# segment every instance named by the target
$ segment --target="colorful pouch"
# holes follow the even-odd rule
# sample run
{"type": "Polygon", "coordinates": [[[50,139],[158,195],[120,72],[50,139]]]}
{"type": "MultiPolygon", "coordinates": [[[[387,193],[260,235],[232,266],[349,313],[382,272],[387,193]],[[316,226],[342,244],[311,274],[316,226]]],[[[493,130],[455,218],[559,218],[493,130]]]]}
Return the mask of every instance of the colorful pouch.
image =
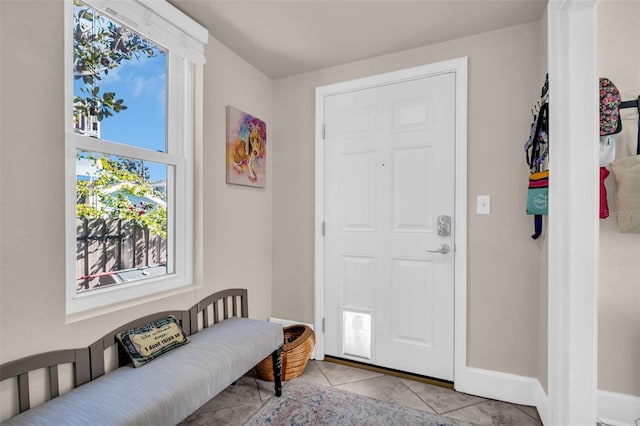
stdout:
{"type": "Polygon", "coordinates": [[[530,174],[527,201],[527,206],[526,210],[528,215],[548,215],[548,186],[549,170],[530,174]]]}
{"type": "Polygon", "coordinates": [[[619,114],[619,106],[621,102],[621,99],[619,91],[613,82],[607,78],[599,78],[600,88],[599,92],[600,98],[600,136],[610,135],[618,133],[622,130],[620,117],[619,114]]]}

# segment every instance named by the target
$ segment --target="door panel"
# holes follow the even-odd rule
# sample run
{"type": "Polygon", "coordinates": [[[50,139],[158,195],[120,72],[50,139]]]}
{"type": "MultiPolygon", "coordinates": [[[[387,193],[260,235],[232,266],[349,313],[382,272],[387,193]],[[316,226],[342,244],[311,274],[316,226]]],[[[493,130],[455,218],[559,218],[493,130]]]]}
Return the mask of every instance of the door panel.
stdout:
{"type": "Polygon", "coordinates": [[[432,204],[426,201],[432,197],[433,178],[429,174],[433,170],[432,147],[413,147],[393,150],[392,154],[393,186],[392,190],[393,226],[393,232],[401,232],[405,231],[414,232],[432,232],[433,219],[432,204]],[[416,194],[423,194],[423,197],[416,197],[416,194]]]}
{"type": "Polygon", "coordinates": [[[429,98],[422,98],[424,99],[413,100],[395,103],[393,107],[393,114],[394,122],[393,133],[404,132],[413,132],[421,130],[431,130],[434,126],[434,117],[433,100],[429,98]]]}
{"type": "Polygon", "coordinates": [[[413,345],[432,348],[433,324],[429,314],[433,309],[433,285],[429,284],[433,282],[433,263],[423,260],[401,259],[392,259],[392,282],[393,292],[392,309],[395,314],[392,318],[392,339],[394,343],[413,345]]]}
{"type": "Polygon", "coordinates": [[[371,289],[371,284],[374,280],[376,267],[374,257],[358,256],[342,256],[342,271],[340,285],[341,285],[342,301],[344,305],[353,307],[366,308],[373,305],[373,301],[371,289]]]}
{"type": "Polygon", "coordinates": [[[428,252],[445,243],[453,248],[455,223],[450,236],[438,236],[437,231],[438,215],[454,216],[455,155],[454,74],[448,73],[329,96],[325,98],[325,249],[325,352],[330,355],[369,362],[373,364],[449,380],[453,379],[453,251],[446,254],[428,252]]]}
{"type": "Polygon", "coordinates": [[[346,153],[341,155],[340,162],[340,180],[343,184],[340,189],[340,223],[343,231],[372,231],[375,227],[375,153],[370,152],[362,153],[346,153]]]}
{"type": "Polygon", "coordinates": [[[347,140],[357,138],[361,138],[374,136],[376,132],[375,119],[375,108],[370,106],[362,106],[361,108],[345,110],[341,117],[341,123],[342,139],[346,141],[347,140]]]}

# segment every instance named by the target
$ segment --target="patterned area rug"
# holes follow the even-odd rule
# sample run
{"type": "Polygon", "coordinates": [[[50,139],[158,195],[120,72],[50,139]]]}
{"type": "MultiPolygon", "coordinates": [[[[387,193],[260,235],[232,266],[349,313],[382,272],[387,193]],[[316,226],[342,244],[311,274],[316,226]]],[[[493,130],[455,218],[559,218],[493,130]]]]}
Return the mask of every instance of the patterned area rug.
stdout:
{"type": "Polygon", "coordinates": [[[409,408],[396,404],[377,400],[364,396],[329,387],[320,387],[299,379],[293,379],[284,387],[282,398],[272,397],[244,426],[273,425],[286,425],[290,426],[305,425],[420,425],[445,426],[471,426],[471,424],[409,408]]]}

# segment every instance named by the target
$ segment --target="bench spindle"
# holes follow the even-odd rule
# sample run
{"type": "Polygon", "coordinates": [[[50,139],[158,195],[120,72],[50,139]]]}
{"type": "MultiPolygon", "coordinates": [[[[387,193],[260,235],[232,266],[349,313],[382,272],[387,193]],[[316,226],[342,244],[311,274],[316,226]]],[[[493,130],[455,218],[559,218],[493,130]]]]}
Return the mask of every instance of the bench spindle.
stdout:
{"type": "Polygon", "coordinates": [[[18,389],[19,409],[20,413],[21,413],[30,409],[29,384],[28,372],[18,376],[18,389]]]}
{"type": "Polygon", "coordinates": [[[208,309],[204,309],[203,312],[203,328],[205,328],[209,326],[209,314],[208,309]]]}
{"type": "Polygon", "coordinates": [[[59,396],[60,389],[59,388],[58,369],[58,365],[54,365],[49,367],[49,376],[50,388],[51,398],[54,398],[59,396]]]}
{"type": "Polygon", "coordinates": [[[232,309],[233,317],[237,317],[237,298],[236,296],[232,296],[232,309]]]}

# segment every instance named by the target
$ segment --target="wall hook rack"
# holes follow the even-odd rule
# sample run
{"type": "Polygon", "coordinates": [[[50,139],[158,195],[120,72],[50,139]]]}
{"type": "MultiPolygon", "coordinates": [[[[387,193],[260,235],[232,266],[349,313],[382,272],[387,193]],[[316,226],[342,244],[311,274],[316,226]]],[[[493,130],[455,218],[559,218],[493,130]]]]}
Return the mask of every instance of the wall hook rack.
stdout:
{"type": "Polygon", "coordinates": [[[640,94],[636,100],[625,101],[621,102],[621,103],[618,108],[620,109],[631,108],[637,108],[640,115],[640,94]]]}

